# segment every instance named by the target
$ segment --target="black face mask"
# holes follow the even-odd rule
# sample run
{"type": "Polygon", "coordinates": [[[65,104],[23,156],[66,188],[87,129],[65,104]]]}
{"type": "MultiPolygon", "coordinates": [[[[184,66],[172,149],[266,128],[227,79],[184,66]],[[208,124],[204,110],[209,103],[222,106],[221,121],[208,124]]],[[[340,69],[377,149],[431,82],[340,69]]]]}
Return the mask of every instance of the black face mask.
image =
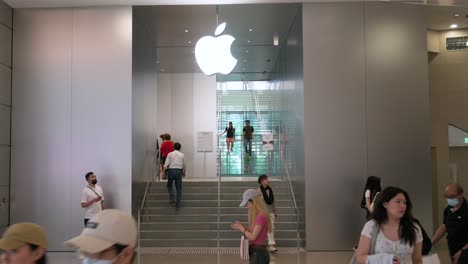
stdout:
{"type": "Polygon", "coordinates": [[[97,179],[93,180],[90,182],[94,185],[97,184],[97,180],[95,180],[97,179]]]}

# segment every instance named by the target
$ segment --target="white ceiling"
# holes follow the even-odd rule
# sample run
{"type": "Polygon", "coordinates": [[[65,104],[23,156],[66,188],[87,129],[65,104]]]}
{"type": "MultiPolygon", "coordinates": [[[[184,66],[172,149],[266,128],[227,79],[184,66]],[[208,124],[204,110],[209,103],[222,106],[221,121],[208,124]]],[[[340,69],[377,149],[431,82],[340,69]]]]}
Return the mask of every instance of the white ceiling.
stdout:
{"type": "MultiPolygon", "coordinates": [[[[468,28],[468,7],[456,6],[426,6],[427,21],[429,29],[438,30],[451,30],[450,27],[451,24],[457,24],[459,29],[462,28],[468,28]],[[460,16],[456,17],[453,15],[457,14],[460,16]]],[[[468,2],[468,0],[465,1],[468,2]]]]}

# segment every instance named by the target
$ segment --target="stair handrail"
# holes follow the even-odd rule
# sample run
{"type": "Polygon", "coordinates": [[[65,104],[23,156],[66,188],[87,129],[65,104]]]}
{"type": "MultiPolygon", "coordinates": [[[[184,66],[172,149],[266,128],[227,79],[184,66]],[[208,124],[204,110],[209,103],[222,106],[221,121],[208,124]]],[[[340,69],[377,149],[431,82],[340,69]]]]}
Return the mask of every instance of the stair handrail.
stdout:
{"type": "Polygon", "coordinates": [[[300,245],[300,238],[299,219],[299,211],[297,207],[297,204],[294,189],[292,185],[292,182],[287,162],[285,158],[284,157],[284,153],[282,149],[281,152],[281,158],[283,163],[283,167],[286,174],[289,185],[289,186],[293,201],[293,205],[296,216],[296,231],[297,245],[297,249],[299,253],[300,245]]]}
{"type": "MultiPolygon", "coordinates": [[[[152,177],[148,177],[146,185],[145,190],[140,208],[138,210],[137,229],[138,227],[138,243],[137,247],[138,249],[137,256],[137,260],[138,264],[140,264],[141,244],[140,245],[141,235],[141,211],[143,210],[146,199],[148,194],[148,190],[151,182],[155,181],[152,177]]],[[[161,152],[157,148],[155,158],[156,156],[156,168],[157,172],[160,165],[160,159],[157,158],[161,152]]],[[[158,172],[157,178],[159,178],[159,174],[158,172]]]]}

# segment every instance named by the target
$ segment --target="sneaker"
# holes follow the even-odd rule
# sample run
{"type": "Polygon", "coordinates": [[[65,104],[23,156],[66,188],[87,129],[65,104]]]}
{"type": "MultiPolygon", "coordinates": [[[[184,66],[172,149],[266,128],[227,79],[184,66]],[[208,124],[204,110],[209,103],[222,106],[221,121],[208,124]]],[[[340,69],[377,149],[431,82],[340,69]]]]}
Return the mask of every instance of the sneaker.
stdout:
{"type": "Polygon", "coordinates": [[[274,253],[278,252],[277,247],[276,249],[275,245],[269,245],[269,251],[270,253],[274,253]]]}

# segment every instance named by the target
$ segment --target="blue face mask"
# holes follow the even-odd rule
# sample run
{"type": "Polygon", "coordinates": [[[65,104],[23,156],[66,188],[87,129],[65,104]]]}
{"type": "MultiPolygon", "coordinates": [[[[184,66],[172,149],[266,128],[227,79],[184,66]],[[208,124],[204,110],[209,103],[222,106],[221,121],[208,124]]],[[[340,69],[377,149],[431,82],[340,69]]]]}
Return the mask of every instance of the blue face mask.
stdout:
{"type": "Polygon", "coordinates": [[[454,207],[455,207],[459,204],[459,200],[456,198],[451,198],[453,199],[447,198],[447,202],[449,206],[454,207]]]}

